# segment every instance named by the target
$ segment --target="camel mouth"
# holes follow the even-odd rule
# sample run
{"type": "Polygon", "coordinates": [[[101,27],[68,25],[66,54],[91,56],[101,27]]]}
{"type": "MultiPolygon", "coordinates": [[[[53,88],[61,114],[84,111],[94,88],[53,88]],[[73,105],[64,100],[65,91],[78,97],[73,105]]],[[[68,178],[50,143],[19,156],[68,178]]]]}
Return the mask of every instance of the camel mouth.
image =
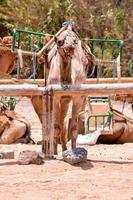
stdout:
{"type": "Polygon", "coordinates": [[[73,44],[71,45],[66,45],[62,47],[67,51],[70,51],[74,49],[75,49],[75,45],[73,44]]]}

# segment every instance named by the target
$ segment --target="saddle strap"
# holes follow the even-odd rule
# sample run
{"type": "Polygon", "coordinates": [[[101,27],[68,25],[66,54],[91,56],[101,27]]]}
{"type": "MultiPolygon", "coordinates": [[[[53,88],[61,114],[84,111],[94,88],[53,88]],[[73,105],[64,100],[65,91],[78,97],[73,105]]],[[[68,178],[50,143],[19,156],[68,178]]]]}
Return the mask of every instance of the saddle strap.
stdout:
{"type": "Polygon", "coordinates": [[[117,110],[112,108],[112,110],[113,114],[121,118],[122,119],[114,119],[115,121],[122,122],[128,122],[133,123],[133,119],[130,118],[124,115],[124,114],[117,110]]]}

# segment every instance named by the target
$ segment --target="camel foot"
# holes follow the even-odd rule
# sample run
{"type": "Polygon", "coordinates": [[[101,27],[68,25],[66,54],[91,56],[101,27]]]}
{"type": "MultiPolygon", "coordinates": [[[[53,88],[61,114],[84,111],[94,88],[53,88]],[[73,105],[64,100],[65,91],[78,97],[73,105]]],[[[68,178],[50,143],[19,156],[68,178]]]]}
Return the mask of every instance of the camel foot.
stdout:
{"type": "Polygon", "coordinates": [[[39,141],[38,140],[37,145],[42,145],[42,141],[39,141]]]}
{"type": "Polygon", "coordinates": [[[18,139],[15,143],[17,144],[18,143],[27,144],[28,142],[26,138],[22,138],[18,139]]]}

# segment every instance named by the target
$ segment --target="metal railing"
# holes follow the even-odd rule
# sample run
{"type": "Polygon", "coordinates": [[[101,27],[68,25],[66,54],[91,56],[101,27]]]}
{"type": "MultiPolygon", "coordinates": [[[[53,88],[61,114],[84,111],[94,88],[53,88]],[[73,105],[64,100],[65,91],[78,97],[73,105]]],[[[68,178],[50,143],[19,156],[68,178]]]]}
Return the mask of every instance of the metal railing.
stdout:
{"type": "Polygon", "coordinates": [[[120,59],[122,59],[122,54],[124,45],[124,41],[122,40],[114,40],[98,39],[82,39],[85,41],[89,42],[90,48],[92,53],[95,54],[95,44],[98,44],[98,42],[101,48],[101,55],[100,59],[103,59],[105,51],[106,51],[106,47],[105,44],[111,44],[112,46],[111,51],[112,59],[116,58],[115,57],[115,50],[117,45],[118,47],[118,51],[120,54],[120,59]]]}
{"type": "Polygon", "coordinates": [[[111,105],[111,97],[109,96],[95,96],[91,97],[93,96],[87,98],[89,109],[91,112],[87,118],[86,120],[86,124],[87,132],[89,131],[92,132],[90,131],[95,131],[99,129],[102,131],[111,131],[112,127],[112,118],[113,114],[110,109],[111,105]],[[102,114],[102,110],[101,108],[101,113],[95,113],[92,108],[92,103],[94,107],[94,105],[99,105],[102,109],[102,105],[108,105],[107,113],[102,114]],[[94,103],[96,104],[93,104],[94,103]]]}
{"type": "Polygon", "coordinates": [[[113,114],[110,110],[108,113],[109,114],[97,114],[89,115],[88,119],[87,120],[88,131],[91,131],[92,126],[90,125],[91,123],[90,121],[93,117],[94,119],[94,121],[95,123],[93,127],[94,128],[93,131],[95,131],[99,129],[102,131],[105,131],[105,128],[108,127],[108,131],[112,129],[112,122],[111,124],[113,114]],[[99,126],[98,121],[101,117],[102,119],[102,125],[101,123],[99,126]]]}
{"type": "MultiPolygon", "coordinates": [[[[101,55],[100,59],[103,59],[106,48],[105,44],[108,43],[112,45],[111,51],[112,57],[113,60],[115,56],[115,47],[118,46],[118,50],[120,54],[120,60],[122,57],[122,55],[124,44],[123,40],[113,40],[97,39],[92,39],[86,38],[82,40],[85,41],[87,41],[89,43],[90,47],[92,53],[95,54],[95,44],[99,44],[101,48],[101,55]]],[[[28,39],[28,41],[26,41],[29,48],[30,48],[32,41],[32,36],[34,36],[38,37],[38,40],[36,41],[38,45],[38,46],[42,43],[41,40],[42,37],[45,36],[46,33],[38,32],[36,32],[25,30],[14,28],[12,33],[13,39],[12,46],[13,52],[17,47],[19,50],[20,46],[22,37],[22,34],[26,34],[28,39]]]]}
{"type": "Polygon", "coordinates": [[[13,29],[12,36],[13,37],[12,42],[12,50],[14,51],[18,51],[17,68],[17,78],[20,78],[21,71],[23,67],[23,59],[24,59],[22,55],[24,55],[31,56],[27,59],[26,57],[26,61],[30,64],[28,65],[32,65],[32,70],[30,67],[31,75],[27,78],[33,78],[35,79],[37,72],[36,72],[38,68],[39,64],[37,61],[36,51],[37,53],[43,46],[44,39],[45,33],[39,32],[35,32],[26,30],[18,29],[14,28],[16,29],[13,29]],[[20,51],[20,55],[19,53],[20,51]]]}
{"type": "MultiPolygon", "coordinates": [[[[85,41],[87,41],[90,47],[91,51],[96,57],[97,75],[96,74],[97,80],[98,83],[100,78],[103,76],[103,66],[109,67],[111,63],[111,72],[114,79],[116,76],[120,78],[121,76],[121,71],[120,62],[122,59],[122,55],[124,44],[125,43],[121,40],[114,40],[96,39],[92,39],[86,38],[82,40],[85,41]],[[104,59],[105,55],[109,54],[110,51],[111,53],[111,58],[104,59]],[[97,50],[100,55],[97,56],[97,50]],[[119,60],[117,59],[119,56],[119,60]],[[119,62],[119,67],[118,65],[119,62]]],[[[12,49],[13,51],[17,51],[17,49],[21,49],[23,52],[23,54],[33,56],[34,52],[38,52],[43,46],[43,37],[44,37],[46,33],[29,31],[27,30],[18,29],[14,28],[12,34],[13,38],[12,45],[12,49]]]]}
{"type": "Polygon", "coordinates": [[[124,44],[123,40],[112,40],[98,39],[94,39],[84,38],[86,39],[82,39],[87,42],[90,47],[91,52],[95,55],[96,59],[96,70],[97,70],[96,74],[97,82],[99,82],[99,78],[106,76],[107,77],[111,77],[109,76],[104,74],[105,70],[105,69],[107,66],[110,70],[110,74],[112,74],[113,78],[118,77],[119,77],[120,80],[121,74],[121,68],[120,64],[122,60],[122,56],[124,44]]]}
{"type": "Polygon", "coordinates": [[[39,32],[35,32],[26,30],[18,29],[14,28],[16,29],[13,29],[12,35],[13,39],[12,44],[12,50],[15,51],[15,49],[19,49],[21,48],[21,44],[23,40],[23,38],[26,39],[25,44],[26,47],[28,47],[28,51],[29,49],[30,51],[33,44],[34,46],[34,48],[35,46],[38,51],[42,46],[41,47],[42,43],[42,37],[46,36],[45,35],[45,33],[39,32]],[[36,37],[36,41],[35,39],[34,44],[33,43],[32,38],[35,37],[36,37]]]}

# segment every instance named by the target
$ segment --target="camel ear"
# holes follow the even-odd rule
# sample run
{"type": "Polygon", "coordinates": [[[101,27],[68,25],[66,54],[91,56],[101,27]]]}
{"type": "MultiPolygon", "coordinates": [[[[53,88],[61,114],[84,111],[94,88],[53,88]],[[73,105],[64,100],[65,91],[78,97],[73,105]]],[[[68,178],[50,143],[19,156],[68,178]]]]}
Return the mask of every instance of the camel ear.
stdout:
{"type": "Polygon", "coordinates": [[[57,43],[58,39],[55,35],[54,39],[55,43],[57,43]]]}

